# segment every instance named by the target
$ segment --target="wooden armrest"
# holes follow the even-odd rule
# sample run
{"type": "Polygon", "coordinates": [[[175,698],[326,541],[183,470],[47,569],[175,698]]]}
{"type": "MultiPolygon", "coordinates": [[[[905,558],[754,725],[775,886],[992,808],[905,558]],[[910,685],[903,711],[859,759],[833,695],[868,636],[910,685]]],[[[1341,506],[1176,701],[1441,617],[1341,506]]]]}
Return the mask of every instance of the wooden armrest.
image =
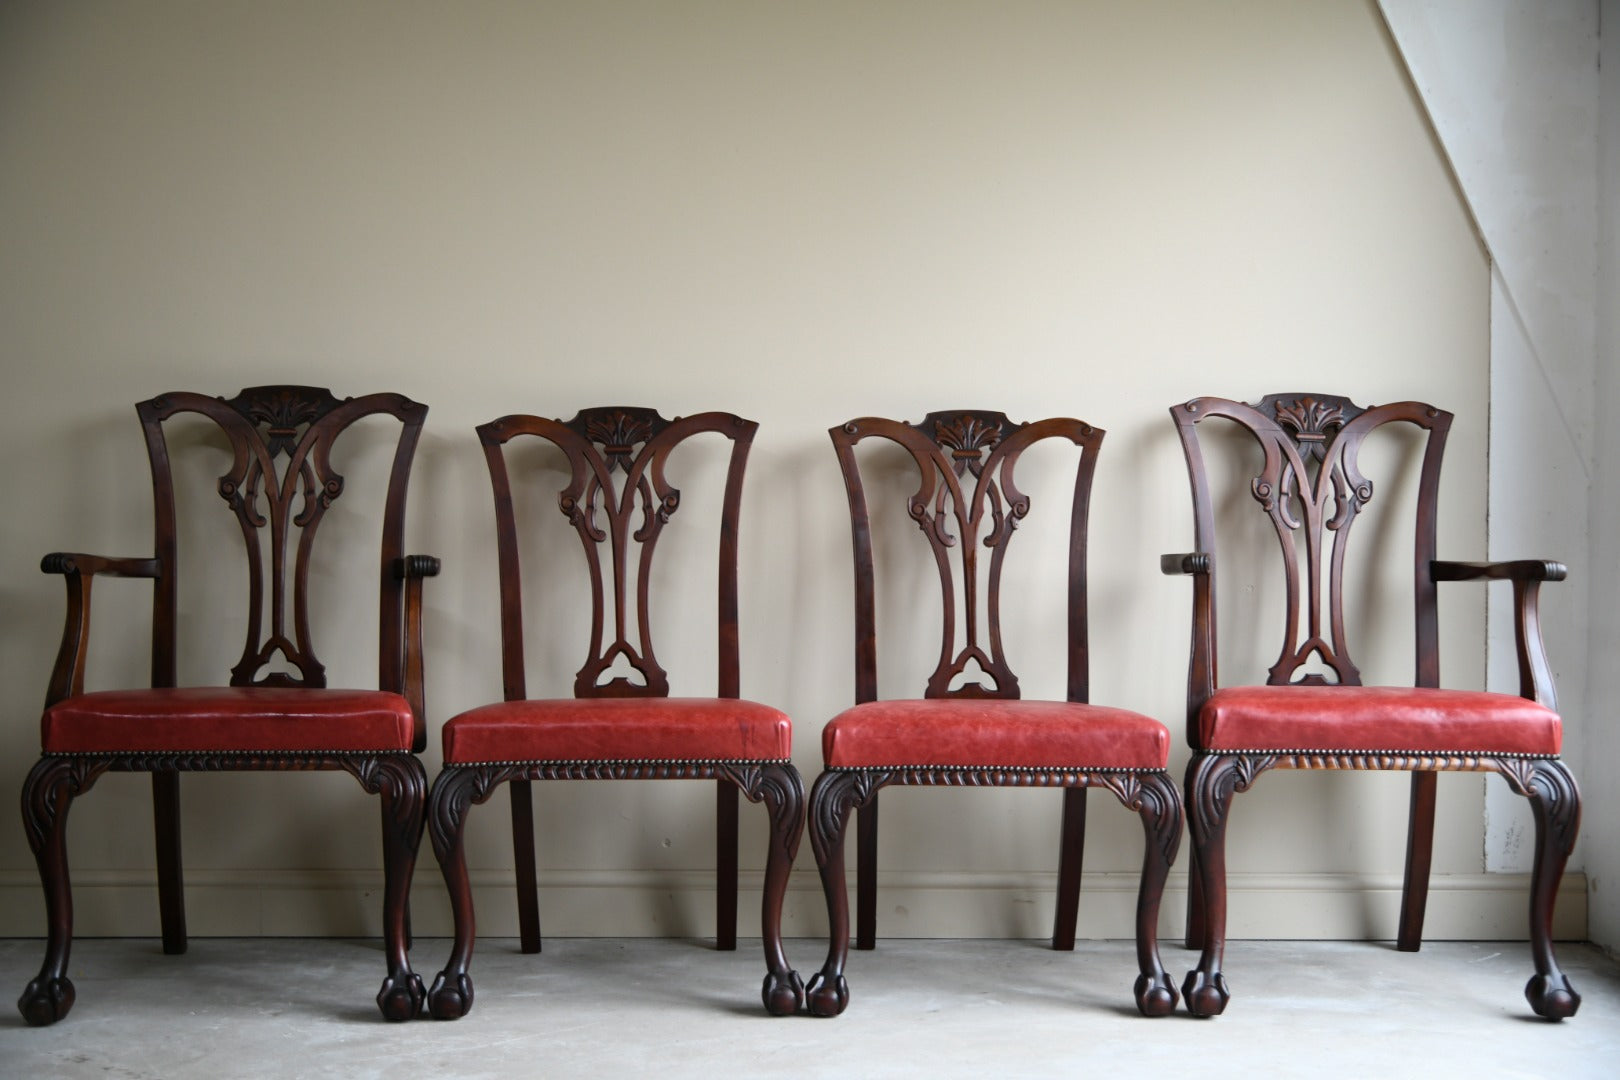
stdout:
{"type": "Polygon", "coordinates": [[[1430,563],[1434,581],[1477,581],[1506,580],[1512,582],[1514,599],[1515,642],[1520,681],[1520,696],[1556,709],[1555,688],[1540,629],[1538,597],[1541,582],[1565,580],[1568,569],[1561,563],[1544,560],[1520,560],[1489,562],[1455,562],[1435,560],[1430,563]]]}
{"type": "Polygon", "coordinates": [[[156,578],[161,574],[160,562],[154,558],[110,557],[71,552],[53,552],[44,556],[40,564],[42,572],[50,574],[87,576],[98,575],[115,577],[156,578]]]}
{"type": "Polygon", "coordinates": [[[97,576],[156,579],[162,577],[162,566],[157,558],[110,557],[70,552],[52,552],[41,560],[41,571],[63,576],[67,591],[67,604],[63,635],[46,695],[47,707],[66,697],[82,693],[89,634],[92,580],[97,576]]]}
{"type": "Polygon", "coordinates": [[[1208,574],[1210,570],[1210,556],[1202,551],[1192,553],[1166,554],[1160,555],[1160,565],[1161,573],[1167,575],[1181,575],[1208,574]]]}
{"type": "Polygon", "coordinates": [[[1431,572],[1435,581],[1464,581],[1507,580],[1519,582],[1563,581],[1567,575],[1567,567],[1558,562],[1545,560],[1520,560],[1489,562],[1462,562],[1435,560],[1431,562],[1431,572]]]}
{"type": "Polygon", "coordinates": [[[438,576],[442,565],[438,558],[426,555],[409,555],[395,560],[394,567],[394,577],[403,580],[410,580],[438,576]]]}
{"type": "Polygon", "coordinates": [[[437,557],[417,554],[396,558],[393,568],[395,578],[404,582],[402,691],[411,707],[415,722],[413,752],[422,752],[426,744],[422,614],[423,607],[422,598],[423,580],[440,574],[441,562],[437,557]]]}

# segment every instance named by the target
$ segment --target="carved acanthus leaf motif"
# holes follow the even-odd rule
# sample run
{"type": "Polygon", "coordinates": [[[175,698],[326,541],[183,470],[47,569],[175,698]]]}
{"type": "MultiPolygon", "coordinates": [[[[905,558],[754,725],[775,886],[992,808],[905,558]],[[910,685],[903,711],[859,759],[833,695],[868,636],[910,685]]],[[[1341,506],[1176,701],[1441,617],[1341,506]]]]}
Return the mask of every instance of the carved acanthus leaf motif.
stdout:
{"type": "Polygon", "coordinates": [[[582,413],[584,433],[586,438],[602,447],[609,471],[618,468],[628,474],[635,447],[648,441],[668,424],[655,410],[612,408],[582,413]]]}
{"type": "Polygon", "coordinates": [[[1006,433],[1008,422],[1002,414],[965,412],[954,414],[935,414],[929,417],[932,422],[932,437],[940,446],[950,448],[954,469],[959,477],[969,470],[977,477],[981,474],[985,455],[1001,442],[1006,433]]]}
{"type": "Polygon", "coordinates": [[[220,399],[256,424],[267,427],[266,444],[271,457],[284,453],[290,456],[297,444],[300,436],[299,429],[322,418],[342,403],[325,388],[298,386],[245,387],[234,399],[220,399]]]}
{"type": "Polygon", "coordinates": [[[1310,396],[1305,396],[1292,403],[1276,402],[1274,408],[1278,422],[1293,429],[1300,441],[1324,442],[1329,428],[1342,426],[1345,421],[1344,409],[1340,406],[1319,401],[1310,396]]]}

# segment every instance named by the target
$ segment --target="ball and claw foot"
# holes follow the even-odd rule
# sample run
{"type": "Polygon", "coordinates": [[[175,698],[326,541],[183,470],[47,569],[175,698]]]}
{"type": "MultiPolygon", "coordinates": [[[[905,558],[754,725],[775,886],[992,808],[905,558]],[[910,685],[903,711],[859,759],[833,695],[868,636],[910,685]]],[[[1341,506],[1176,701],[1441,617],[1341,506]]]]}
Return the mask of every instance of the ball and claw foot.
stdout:
{"type": "Polygon", "coordinates": [[[842,1013],[848,1005],[849,993],[845,978],[841,974],[831,983],[824,974],[818,972],[812,979],[806,991],[806,1006],[811,1015],[822,1017],[833,1017],[842,1013]]]}
{"type": "Polygon", "coordinates": [[[1182,993],[1188,1010],[1194,1017],[1207,1018],[1219,1015],[1223,1012],[1229,1000],[1230,995],[1224,975],[1218,972],[1212,978],[1202,970],[1194,970],[1187,975],[1182,988],[1182,993]]]}
{"type": "Polygon", "coordinates": [[[454,1020],[466,1016],[473,1004],[473,987],[469,977],[465,973],[455,977],[455,985],[451,986],[446,972],[440,972],[427,996],[428,1009],[432,1017],[439,1020],[454,1020]]]}
{"type": "Polygon", "coordinates": [[[75,986],[66,976],[55,979],[36,978],[29,983],[18,1001],[18,1007],[27,1024],[31,1026],[47,1026],[65,1018],[76,1000],[75,986]]]}
{"type": "Polygon", "coordinates": [[[1581,998],[1563,975],[1559,974],[1551,978],[1539,974],[1531,978],[1525,989],[1525,995],[1534,1012],[1547,1020],[1556,1021],[1572,1017],[1580,1006],[1581,998]]]}
{"type": "Polygon", "coordinates": [[[391,975],[385,979],[377,996],[377,1004],[384,1018],[392,1022],[408,1021],[420,1015],[426,999],[426,993],[421,977],[412,972],[402,981],[391,975]]]}
{"type": "Polygon", "coordinates": [[[1179,999],[1176,991],[1168,975],[1161,972],[1156,977],[1145,973],[1140,975],[1135,983],[1134,994],[1137,1006],[1142,1015],[1146,1017],[1160,1017],[1168,1015],[1173,1012],[1179,999]]]}
{"type": "Polygon", "coordinates": [[[805,1003],[805,991],[801,978],[796,971],[790,970],[784,973],[767,972],[762,987],[762,1000],[767,1011],[774,1016],[794,1015],[805,1003]]]}

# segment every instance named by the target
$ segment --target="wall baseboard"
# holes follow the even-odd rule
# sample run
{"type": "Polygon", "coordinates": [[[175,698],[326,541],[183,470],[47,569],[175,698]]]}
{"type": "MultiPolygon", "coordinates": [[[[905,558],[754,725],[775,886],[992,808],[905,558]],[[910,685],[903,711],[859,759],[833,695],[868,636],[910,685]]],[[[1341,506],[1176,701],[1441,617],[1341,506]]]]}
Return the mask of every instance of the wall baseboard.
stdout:
{"type": "MultiPolygon", "coordinates": [[[[187,874],[188,928],[196,936],[374,936],[380,933],[381,872],[341,871],[192,871],[187,874]]],[[[1051,934],[1055,874],[893,873],[880,877],[879,935],[897,937],[1039,938],[1051,934]]],[[[704,871],[569,871],[543,873],[540,900],[544,933],[559,936],[710,936],[713,932],[712,875],[704,871]]],[[[1233,874],[1229,880],[1229,938],[1376,940],[1394,938],[1400,899],[1400,876],[1328,874],[1233,874]]],[[[1528,874],[1434,874],[1427,910],[1426,937],[1438,940],[1512,940],[1526,937],[1528,874]]],[[[79,937],[158,935],[155,874],[138,871],[87,871],[74,876],[75,928],[79,937]]],[[[1133,934],[1136,875],[1100,872],[1083,878],[1079,931],[1081,938],[1128,938],[1133,934]]],[[[43,936],[45,923],[39,880],[31,871],[0,871],[0,937],[43,936]]],[[[509,871],[489,870],[472,874],[480,936],[516,936],[515,898],[509,871]]],[[[818,877],[813,870],[796,870],[784,908],[784,933],[811,939],[826,934],[826,914],[818,877]]],[[[434,866],[420,867],[411,898],[417,936],[446,936],[452,931],[448,900],[434,866]]],[[[1553,932],[1560,941],[1587,937],[1587,885],[1584,873],[1565,875],[1557,901],[1553,932]]],[[[1167,942],[1183,928],[1186,877],[1176,874],[1167,887],[1159,929],[1167,942]]],[[[759,894],[744,872],[739,933],[757,936],[759,894]]]]}

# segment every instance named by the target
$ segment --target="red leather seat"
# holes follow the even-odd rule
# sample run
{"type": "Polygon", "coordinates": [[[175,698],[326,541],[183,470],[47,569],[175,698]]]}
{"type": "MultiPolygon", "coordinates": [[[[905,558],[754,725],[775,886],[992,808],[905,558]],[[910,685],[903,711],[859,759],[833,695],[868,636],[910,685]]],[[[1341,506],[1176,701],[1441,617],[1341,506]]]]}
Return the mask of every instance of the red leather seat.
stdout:
{"type": "Polygon", "coordinates": [[[42,749],[47,753],[249,752],[260,751],[409,752],[416,722],[404,696],[384,691],[258,687],[213,687],[99,691],[69,697],[48,708],[42,716],[42,749]]]}
{"type": "Polygon", "coordinates": [[[787,761],[791,756],[791,720],[776,708],[749,701],[711,698],[572,698],[509,701],[482,706],[453,717],[442,728],[445,763],[629,761],[787,761]]]}
{"type": "Polygon", "coordinates": [[[1343,686],[1244,686],[1218,689],[1201,708],[1198,727],[1199,750],[1316,750],[1557,755],[1561,745],[1561,719],[1556,712],[1538,703],[1515,695],[1433,688],[1343,686]]]}
{"type": "Polygon", "coordinates": [[[1167,728],[1155,719],[1123,709],[1061,701],[904,699],[874,701],[849,708],[832,719],[823,730],[823,753],[827,768],[902,766],[1134,769],[1165,769],[1171,740],[1167,728]]]}

